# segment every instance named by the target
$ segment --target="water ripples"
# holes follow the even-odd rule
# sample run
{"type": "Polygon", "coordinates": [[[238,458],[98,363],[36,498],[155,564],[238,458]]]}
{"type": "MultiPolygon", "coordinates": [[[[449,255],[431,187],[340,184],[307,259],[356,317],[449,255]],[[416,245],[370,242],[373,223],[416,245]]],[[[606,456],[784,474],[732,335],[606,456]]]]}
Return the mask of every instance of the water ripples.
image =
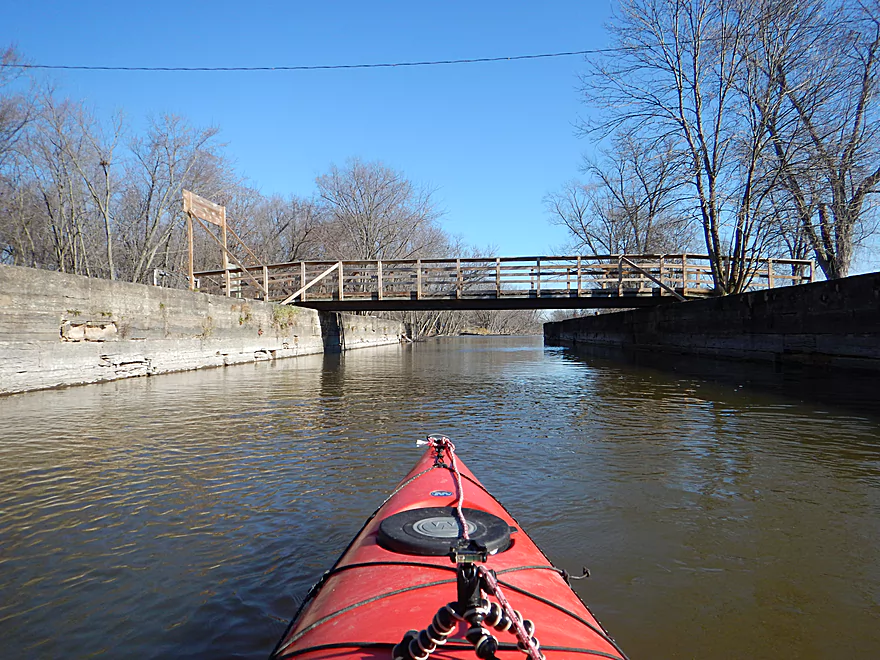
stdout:
{"type": "Polygon", "coordinates": [[[645,656],[774,657],[784,639],[788,656],[827,657],[826,633],[853,640],[853,648],[880,650],[877,621],[880,466],[877,419],[703,379],[545,349],[533,338],[474,338],[362,351],[0,398],[0,470],[0,632],[7,657],[265,657],[306,591],[418,457],[413,440],[439,430],[454,438],[466,462],[558,564],[574,572],[587,563],[597,577],[577,587],[633,657],[645,656]]]}

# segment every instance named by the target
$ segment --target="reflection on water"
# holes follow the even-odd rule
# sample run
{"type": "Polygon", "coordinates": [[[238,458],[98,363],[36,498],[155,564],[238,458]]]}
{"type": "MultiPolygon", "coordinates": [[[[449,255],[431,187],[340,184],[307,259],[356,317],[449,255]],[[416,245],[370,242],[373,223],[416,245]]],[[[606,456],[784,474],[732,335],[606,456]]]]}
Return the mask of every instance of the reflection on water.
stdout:
{"type": "Polygon", "coordinates": [[[576,588],[633,658],[875,657],[880,653],[880,421],[867,411],[801,395],[812,387],[804,374],[797,391],[763,386],[774,379],[710,378],[678,362],[675,370],[542,347],[539,338],[467,338],[374,349],[0,398],[0,635],[5,657],[230,657],[265,658],[305,592],[419,455],[413,440],[435,430],[453,436],[464,459],[559,565],[573,571],[587,564],[595,576],[576,588]]]}

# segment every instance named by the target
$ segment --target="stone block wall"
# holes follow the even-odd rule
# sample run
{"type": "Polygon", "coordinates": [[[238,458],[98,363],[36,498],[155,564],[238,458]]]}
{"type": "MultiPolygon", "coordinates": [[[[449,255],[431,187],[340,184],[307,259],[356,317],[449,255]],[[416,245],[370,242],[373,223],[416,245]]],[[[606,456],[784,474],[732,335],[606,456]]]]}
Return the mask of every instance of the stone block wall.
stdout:
{"type": "Polygon", "coordinates": [[[402,324],[396,321],[368,316],[345,314],[339,314],[339,326],[342,336],[342,349],[346,350],[399,342],[404,332],[402,324]]]}
{"type": "Polygon", "coordinates": [[[786,362],[835,367],[880,370],[880,272],[842,279],[644,309],[567,320],[543,325],[547,344],[592,344],[751,360],[786,362]]]}
{"type": "MultiPolygon", "coordinates": [[[[322,352],[324,347],[318,311],[129,283],[115,282],[40,270],[0,265],[0,394],[67,385],[265,360],[322,352]]],[[[369,317],[350,317],[361,332],[360,341],[348,342],[346,348],[398,342],[404,330],[400,323],[369,317]]]]}

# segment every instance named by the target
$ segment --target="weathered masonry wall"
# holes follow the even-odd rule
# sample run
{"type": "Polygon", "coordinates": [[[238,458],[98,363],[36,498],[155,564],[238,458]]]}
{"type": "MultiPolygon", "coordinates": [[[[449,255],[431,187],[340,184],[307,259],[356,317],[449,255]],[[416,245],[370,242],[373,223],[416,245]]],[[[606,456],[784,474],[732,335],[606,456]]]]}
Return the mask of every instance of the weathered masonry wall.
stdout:
{"type": "Polygon", "coordinates": [[[781,362],[792,362],[811,365],[880,370],[880,272],[843,279],[630,311],[544,324],[545,341],[549,344],[590,344],[697,354],[718,357],[781,362]]]}
{"type": "Polygon", "coordinates": [[[116,282],[19,267],[0,266],[0,394],[92,382],[319,353],[325,350],[321,316],[344,328],[343,349],[398,343],[404,330],[400,323],[372,317],[325,314],[310,310],[135,284],[116,282]]]}

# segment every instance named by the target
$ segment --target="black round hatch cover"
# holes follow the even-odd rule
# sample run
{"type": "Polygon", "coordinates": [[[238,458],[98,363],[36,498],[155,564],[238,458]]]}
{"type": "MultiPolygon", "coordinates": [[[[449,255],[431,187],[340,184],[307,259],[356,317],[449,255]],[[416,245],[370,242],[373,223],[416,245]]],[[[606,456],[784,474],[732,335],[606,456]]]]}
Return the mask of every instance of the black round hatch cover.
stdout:
{"type": "MultiPolygon", "coordinates": [[[[460,526],[454,507],[429,507],[404,511],[393,515],[385,519],[379,525],[378,542],[385,549],[400,553],[428,556],[441,556],[449,554],[451,546],[455,545],[460,533],[460,526]]],[[[490,554],[506,550],[510,544],[510,527],[501,518],[480,510],[464,508],[463,512],[467,525],[470,538],[484,544],[490,554]]]]}

